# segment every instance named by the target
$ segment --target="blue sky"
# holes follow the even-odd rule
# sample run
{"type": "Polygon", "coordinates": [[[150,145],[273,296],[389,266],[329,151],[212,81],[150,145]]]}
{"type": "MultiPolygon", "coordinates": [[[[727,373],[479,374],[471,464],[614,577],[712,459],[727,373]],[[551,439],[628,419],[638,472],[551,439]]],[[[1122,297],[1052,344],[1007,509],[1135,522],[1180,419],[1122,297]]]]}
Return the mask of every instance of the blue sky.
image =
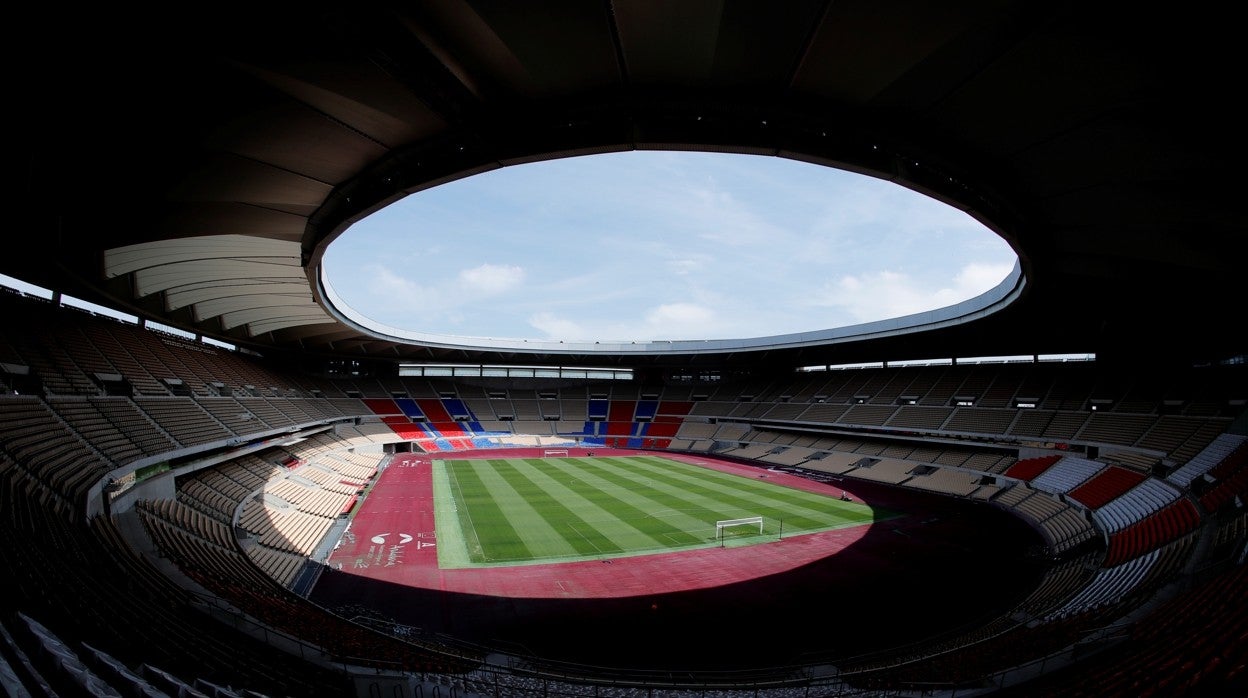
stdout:
{"type": "Polygon", "coordinates": [[[890,182],[778,157],[656,151],[631,151],[506,167],[413,194],[355,224],[330,245],[323,263],[335,291],[356,311],[382,324],[419,332],[466,337],[607,341],[751,338],[845,326],[943,307],[979,295],[1004,279],[1015,263],[1015,253],[1002,239],[962,212],[890,182]]]}

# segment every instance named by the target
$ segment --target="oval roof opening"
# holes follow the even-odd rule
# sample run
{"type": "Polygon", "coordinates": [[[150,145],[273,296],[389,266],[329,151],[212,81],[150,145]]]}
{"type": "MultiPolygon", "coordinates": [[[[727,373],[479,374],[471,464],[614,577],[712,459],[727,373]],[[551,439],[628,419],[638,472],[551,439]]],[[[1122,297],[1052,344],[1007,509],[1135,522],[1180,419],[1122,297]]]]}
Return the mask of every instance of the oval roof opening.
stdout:
{"type": "Polygon", "coordinates": [[[502,340],[593,343],[752,339],[846,327],[940,309],[967,301],[1002,284],[1016,268],[1017,254],[1004,239],[964,212],[892,182],[781,157],[698,152],[632,151],[558,159],[501,168],[415,193],[355,223],[326,248],[321,275],[335,306],[364,327],[389,335],[444,338],[460,345],[502,340]]]}

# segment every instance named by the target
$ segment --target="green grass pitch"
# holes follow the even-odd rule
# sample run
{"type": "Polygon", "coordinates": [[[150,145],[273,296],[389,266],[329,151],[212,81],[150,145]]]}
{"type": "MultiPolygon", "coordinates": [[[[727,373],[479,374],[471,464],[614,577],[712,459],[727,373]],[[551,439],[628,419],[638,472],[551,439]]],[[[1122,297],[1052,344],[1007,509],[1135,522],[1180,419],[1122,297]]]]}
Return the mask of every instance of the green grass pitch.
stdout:
{"type": "Polygon", "coordinates": [[[865,524],[891,515],[866,505],[781,486],[762,478],[736,475],[656,456],[525,458],[433,461],[439,565],[444,568],[541,563],[604,558],[725,545],[744,545],[771,542],[790,536],[865,524]],[[762,535],[757,525],[726,528],[721,536],[716,534],[716,520],[764,516],[762,535]]]}

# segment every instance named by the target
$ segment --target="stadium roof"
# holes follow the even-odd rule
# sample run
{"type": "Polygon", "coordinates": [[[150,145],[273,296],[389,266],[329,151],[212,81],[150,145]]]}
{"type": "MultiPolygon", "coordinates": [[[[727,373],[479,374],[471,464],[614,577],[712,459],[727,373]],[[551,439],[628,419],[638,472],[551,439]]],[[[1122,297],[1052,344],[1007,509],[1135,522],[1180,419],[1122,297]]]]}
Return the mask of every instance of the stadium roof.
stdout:
{"type": "Polygon", "coordinates": [[[1246,211],[1241,203],[1246,139],[1238,89],[1245,64],[1235,22],[1218,10],[1068,2],[884,3],[819,0],[670,3],[654,0],[525,3],[446,0],[422,3],[221,4],[153,10],[25,4],[10,23],[24,40],[11,43],[20,190],[0,272],[246,347],[418,361],[644,366],[808,365],[938,357],[1092,352],[1105,359],[1205,361],[1246,353],[1238,321],[1246,211]],[[964,209],[1003,236],[1020,254],[1018,272],[987,297],[941,312],[883,324],[740,343],[654,343],[601,347],[544,343],[475,347],[371,334],[326,300],[317,266],[326,245],[354,221],[413,192],[491,169],[554,157],[632,149],[690,149],[792,157],[885,178],[964,209]]]}

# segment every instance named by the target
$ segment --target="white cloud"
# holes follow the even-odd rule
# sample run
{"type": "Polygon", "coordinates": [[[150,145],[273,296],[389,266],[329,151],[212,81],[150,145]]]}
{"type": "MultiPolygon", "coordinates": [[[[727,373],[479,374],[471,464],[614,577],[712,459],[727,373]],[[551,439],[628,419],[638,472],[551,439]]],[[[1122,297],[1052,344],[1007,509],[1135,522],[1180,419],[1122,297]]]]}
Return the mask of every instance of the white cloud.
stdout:
{"type": "Polygon", "coordinates": [[[528,320],[529,324],[543,334],[545,339],[580,340],[587,340],[589,335],[580,324],[565,318],[561,318],[547,311],[534,314],[528,320]]]}
{"type": "Polygon", "coordinates": [[[955,289],[968,297],[973,297],[989,290],[999,284],[1013,270],[1013,264],[999,264],[971,263],[963,267],[955,278],[955,289]]]}
{"type": "Polygon", "coordinates": [[[742,247],[773,243],[787,236],[787,232],[731,192],[703,186],[682,193],[681,200],[672,202],[675,209],[673,213],[687,219],[703,241],[715,244],[742,247]]]}
{"type": "Polygon", "coordinates": [[[903,274],[890,271],[881,271],[868,275],[852,276],[841,279],[834,289],[836,294],[830,304],[845,308],[859,323],[886,317],[896,317],[933,309],[948,304],[940,300],[941,291],[931,292],[918,287],[914,280],[903,274]]]}
{"type": "Polygon", "coordinates": [[[713,309],[693,303],[678,302],[657,305],[645,310],[639,309],[624,317],[617,315],[600,315],[592,317],[586,322],[576,321],[549,311],[543,311],[530,316],[527,322],[550,340],[624,342],[633,341],[678,340],[697,338],[725,338],[734,336],[728,326],[722,323],[713,309]]]}
{"type": "Polygon", "coordinates": [[[408,329],[415,329],[409,314],[412,307],[441,307],[441,291],[435,286],[426,286],[419,283],[410,275],[393,271],[387,265],[373,263],[364,265],[352,274],[337,273],[330,277],[334,290],[355,311],[372,320],[391,326],[408,329]]]}
{"type": "Polygon", "coordinates": [[[458,275],[459,280],[466,288],[468,292],[486,296],[498,294],[516,287],[523,281],[525,274],[523,267],[515,265],[498,265],[486,263],[477,267],[463,270],[458,275]]]}
{"type": "MultiPolygon", "coordinates": [[[[415,300],[424,301],[437,300],[441,293],[436,286],[425,286],[415,280],[417,276],[394,272],[389,267],[382,265],[370,265],[360,270],[371,299],[368,304],[384,307],[395,305],[400,308],[415,300]]],[[[333,286],[338,291],[337,284],[333,286]]],[[[363,310],[357,306],[356,310],[363,310]]]]}
{"type": "Polygon", "coordinates": [[[645,331],[648,339],[686,339],[696,337],[705,337],[707,332],[717,329],[716,313],[712,309],[696,304],[679,302],[663,304],[653,308],[645,314],[645,331]]]}
{"type": "Polygon", "coordinates": [[[381,265],[373,265],[365,270],[368,288],[375,295],[388,300],[393,300],[395,296],[406,298],[428,295],[428,290],[419,285],[408,276],[397,274],[386,267],[381,265]]]}
{"type": "Polygon", "coordinates": [[[960,269],[946,284],[927,283],[908,274],[886,270],[845,276],[825,285],[810,296],[811,305],[841,308],[857,322],[867,322],[925,312],[955,304],[983,293],[1001,282],[1013,267],[1009,265],[969,264],[960,269]]]}
{"type": "Polygon", "coordinates": [[[686,258],[684,259],[671,259],[666,262],[666,267],[674,274],[681,276],[687,276],[697,272],[704,266],[700,260],[686,258]]]}

